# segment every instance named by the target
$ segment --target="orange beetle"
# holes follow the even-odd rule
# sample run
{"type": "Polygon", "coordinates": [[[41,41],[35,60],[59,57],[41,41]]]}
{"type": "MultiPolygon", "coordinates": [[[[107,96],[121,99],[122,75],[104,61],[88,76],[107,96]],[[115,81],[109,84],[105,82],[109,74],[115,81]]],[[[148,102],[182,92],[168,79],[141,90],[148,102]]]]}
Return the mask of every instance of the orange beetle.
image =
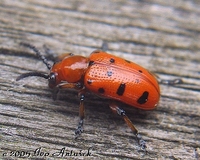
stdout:
{"type": "MultiPolygon", "coordinates": [[[[141,148],[145,150],[146,146],[145,142],[138,133],[138,131],[122,109],[117,105],[117,101],[120,101],[129,105],[135,107],[146,110],[154,109],[157,105],[160,97],[160,91],[158,82],[152,73],[140,66],[134,63],[112,55],[100,50],[97,50],[91,53],[91,54],[88,58],[86,57],[70,54],[66,54],[60,57],[56,63],[52,67],[48,62],[46,58],[33,46],[25,43],[20,44],[33,50],[39,57],[44,63],[50,71],[50,74],[39,72],[33,72],[25,73],[19,76],[16,80],[22,79],[26,77],[33,76],[44,77],[42,78],[48,79],[49,87],[55,90],[55,95],[60,89],[67,88],[73,88],[79,90],[80,101],[80,105],[79,112],[80,120],[77,128],[75,132],[77,138],[83,131],[84,107],[84,94],[87,92],[91,92],[104,97],[111,99],[110,108],[116,113],[122,116],[127,125],[128,125],[135,135],[141,148]]],[[[182,83],[181,79],[177,79],[172,81],[161,81],[161,83],[169,84],[173,84],[182,83]]]]}

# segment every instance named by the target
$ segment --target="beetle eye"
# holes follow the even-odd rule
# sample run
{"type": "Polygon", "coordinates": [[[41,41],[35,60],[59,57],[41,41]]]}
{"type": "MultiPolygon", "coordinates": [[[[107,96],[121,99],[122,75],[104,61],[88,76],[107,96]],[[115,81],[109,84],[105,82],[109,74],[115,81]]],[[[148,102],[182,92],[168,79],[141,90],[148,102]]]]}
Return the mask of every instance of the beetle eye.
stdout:
{"type": "Polygon", "coordinates": [[[49,86],[53,86],[52,87],[56,85],[56,74],[54,73],[50,73],[48,80],[49,82],[49,86]]]}

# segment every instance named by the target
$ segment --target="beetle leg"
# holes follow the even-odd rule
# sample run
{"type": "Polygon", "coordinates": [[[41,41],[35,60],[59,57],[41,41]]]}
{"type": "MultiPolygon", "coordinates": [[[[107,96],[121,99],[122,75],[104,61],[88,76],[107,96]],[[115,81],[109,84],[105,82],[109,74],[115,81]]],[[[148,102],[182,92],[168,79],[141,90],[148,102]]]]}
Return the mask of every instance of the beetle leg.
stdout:
{"type": "Polygon", "coordinates": [[[62,61],[64,58],[73,56],[75,54],[71,53],[66,53],[62,54],[59,56],[57,58],[58,61],[62,61]]]}
{"type": "Polygon", "coordinates": [[[56,55],[47,45],[43,45],[43,47],[45,51],[45,52],[47,55],[48,59],[53,60],[51,61],[57,62],[62,61],[65,57],[69,57],[74,55],[71,53],[65,53],[59,56],[54,56],[56,55]]]}
{"type": "Polygon", "coordinates": [[[105,40],[102,44],[101,48],[103,51],[107,51],[108,49],[108,44],[105,40]]]}
{"type": "Polygon", "coordinates": [[[125,112],[124,110],[119,108],[115,103],[111,103],[110,106],[111,110],[115,113],[116,113],[121,116],[122,116],[122,117],[128,126],[132,131],[136,137],[139,145],[140,145],[141,149],[145,151],[146,151],[146,143],[142,138],[140,134],[139,135],[138,131],[131,121],[125,113],[125,112]]]}
{"type": "Polygon", "coordinates": [[[83,126],[85,111],[84,102],[85,96],[84,95],[85,91],[83,90],[79,92],[80,99],[79,114],[79,118],[80,118],[77,129],[75,131],[75,140],[83,131],[83,126]]]}
{"type": "Polygon", "coordinates": [[[55,89],[55,92],[57,92],[56,94],[58,93],[59,89],[72,88],[81,90],[79,92],[80,101],[79,112],[80,121],[79,119],[79,121],[77,129],[75,131],[75,138],[77,138],[83,131],[83,123],[85,110],[84,107],[85,91],[82,84],[80,83],[70,83],[64,82],[60,84],[56,87],[58,89],[55,89]]]}
{"type": "Polygon", "coordinates": [[[43,48],[45,53],[48,59],[53,61],[53,63],[56,59],[56,53],[46,45],[44,43],[43,48]]]}
{"type": "Polygon", "coordinates": [[[54,88],[53,91],[52,96],[54,101],[55,99],[56,101],[57,97],[58,93],[59,93],[60,89],[67,89],[67,88],[82,89],[83,87],[84,86],[80,83],[71,83],[63,82],[61,83],[54,88]]]}
{"type": "Polygon", "coordinates": [[[56,86],[53,90],[52,95],[53,100],[55,101],[57,98],[59,92],[59,88],[57,87],[56,86]]]}
{"type": "Polygon", "coordinates": [[[150,73],[156,77],[158,82],[158,83],[167,85],[171,85],[182,84],[184,83],[182,79],[178,78],[179,79],[175,79],[169,80],[161,79],[157,74],[150,72],[150,73]]]}
{"type": "Polygon", "coordinates": [[[56,86],[56,88],[61,89],[73,88],[76,89],[82,89],[83,87],[82,83],[76,82],[78,83],[73,83],[63,82],[59,84],[56,86]]]}
{"type": "Polygon", "coordinates": [[[158,75],[154,74],[153,74],[157,79],[158,83],[168,85],[173,85],[180,84],[184,83],[182,79],[175,79],[169,80],[161,79],[158,75]]]}
{"type": "Polygon", "coordinates": [[[161,84],[172,85],[181,84],[184,82],[182,81],[184,80],[180,79],[166,80],[158,78],[158,82],[161,84]]]}

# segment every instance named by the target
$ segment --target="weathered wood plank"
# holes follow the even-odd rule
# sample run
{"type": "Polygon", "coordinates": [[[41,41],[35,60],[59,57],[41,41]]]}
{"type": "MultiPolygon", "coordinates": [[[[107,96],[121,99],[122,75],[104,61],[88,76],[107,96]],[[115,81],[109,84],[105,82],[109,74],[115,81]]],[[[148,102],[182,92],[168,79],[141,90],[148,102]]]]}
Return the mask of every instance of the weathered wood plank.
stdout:
{"type": "MultiPolygon", "coordinates": [[[[41,151],[51,154],[46,156],[31,156],[35,158],[52,159],[52,154],[58,152],[63,148],[68,152],[85,153],[92,146],[90,159],[165,159],[198,159],[200,152],[200,47],[200,1],[163,1],[159,0],[141,1],[116,0],[100,1],[61,0],[55,1],[48,0],[40,1],[30,1],[8,0],[0,2],[0,92],[0,157],[10,159],[17,159],[13,156],[9,156],[10,152],[23,151],[33,154],[36,149],[41,147],[41,151]],[[140,131],[148,146],[148,154],[140,152],[136,141],[130,130],[118,116],[112,114],[108,106],[108,102],[90,94],[86,96],[86,114],[84,132],[78,140],[74,141],[74,133],[78,120],[78,106],[79,102],[76,91],[71,90],[62,92],[58,101],[51,100],[51,92],[48,88],[45,80],[38,78],[28,78],[18,82],[14,81],[17,76],[28,71],[48,71],[43,63],[39,61],[32,51],[18,45],[21,41],[33,44],[43,51],[44,43],[58,55],[64,52],[70,52],[87,56],[94,50],[100,48],[105,40],[108,44],[108,52],[130,60],[142,65],[165,79],[182,78],[185,83],[180,85],[172,86],[161,85],[162,94],[158,108],[153,111],[141,111],[127,106],[123,106],[131,119],[140,131]]],[[[68,156],[62,158],[70,158],[83,159],[83,156],[68,156]]]]}

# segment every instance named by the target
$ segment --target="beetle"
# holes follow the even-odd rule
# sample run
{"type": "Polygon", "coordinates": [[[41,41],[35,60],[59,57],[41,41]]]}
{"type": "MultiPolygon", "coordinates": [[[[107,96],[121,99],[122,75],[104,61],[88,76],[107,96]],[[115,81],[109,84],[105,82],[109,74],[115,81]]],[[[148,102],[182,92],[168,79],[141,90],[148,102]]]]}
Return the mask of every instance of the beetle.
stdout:
{"type": "MultiPolygon", "coordinates": [[[[48,80],[48,86],[52,89],[54,89],[54,100],[56,95],[60,89],[72,88],[78,90],[78,94],[80,98],[79,115],[80,118],[77,129],[76,128],[75,133],[76,139],[83,131],[84,112],[85,108],[84,106],[85,92],[91,92],[111,100],[109,106],[113,112],[119,114],[132,131],[136,138],[142,150],[146,150],[146,142],[142,138],[138,131],[131,121],[125,113],[126,112],[117,105],[119,101],[134,107],[145,110],[151,110],[155,108],[158,104],[160,96],[160,90],[158,81],[154,75],[146,69],[132,62],[118,57],[105,52],[101,50],[96,50],[91,53],[89,57],[85,57],[78,55],[68,54],[64,54],[51,66],[47,60],[36,47],[27,43],[22,43],[20,44],[33,50],[39,58],[40,58],[50,71],[49,74],[41,72],[30,72],[19,75],[16,80],[18,81],[24,78],[32,76],[42,77],[48,80]]],[[[160,83],[169,84],[177,84],[182,83],[182,79],[176,79],[174,80],[160,80],[160,83]]]]}

